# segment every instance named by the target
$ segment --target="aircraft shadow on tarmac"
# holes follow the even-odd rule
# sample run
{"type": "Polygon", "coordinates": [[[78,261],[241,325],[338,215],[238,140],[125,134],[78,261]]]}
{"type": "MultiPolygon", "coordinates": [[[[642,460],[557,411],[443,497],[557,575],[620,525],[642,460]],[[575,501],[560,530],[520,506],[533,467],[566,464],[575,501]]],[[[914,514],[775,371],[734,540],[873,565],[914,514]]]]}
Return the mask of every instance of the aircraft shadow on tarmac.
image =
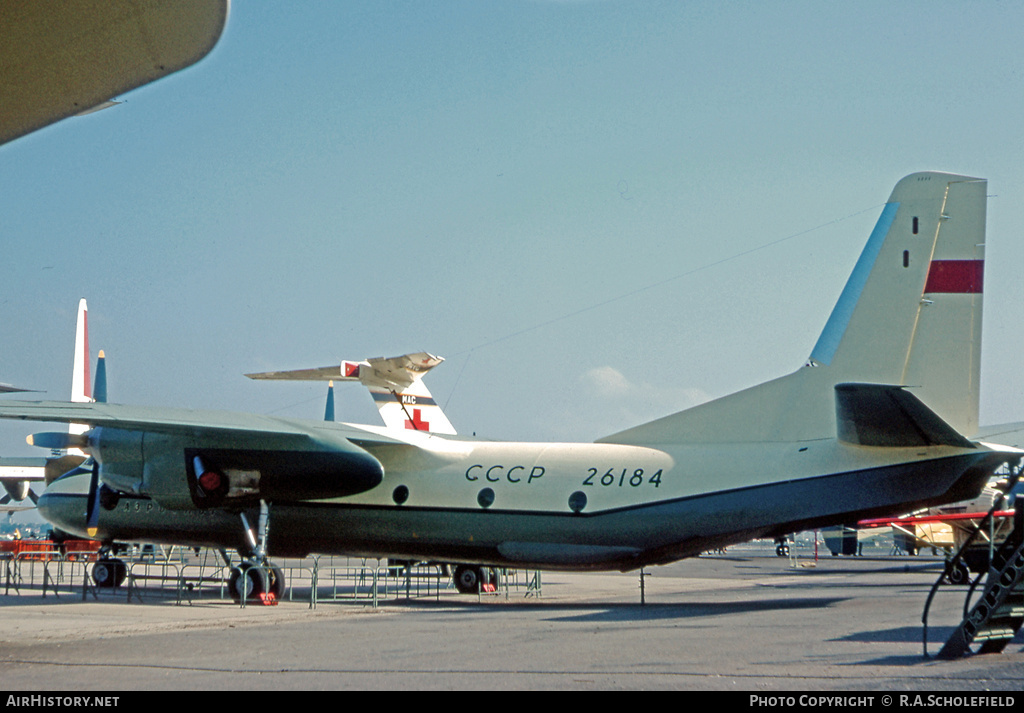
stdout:
{"type": "MultiPolygon", "coordinates": [[[[779,610],[828,608],[848,599],[838,597],[810,597],[729,602],[647,603],[546,603],[540,602],[506,603],[496,606],[491,604],[471,602],[457,603],[454,606],[469,608],[479,611],[507,612],[510,608],[540,612],[566,612],[564,616],[553,617],[550,621],[607,622],[679,619],[688,619],[779,610]]],[[[417,607],[432,607],[438,603],[422,601],[409,601],[417,607]]],[[[448,608],[453,607],[452,602],[444,602],[439,605],[448,608]]]]}
{"type": "Polygon", "coordinates": [[[729,602],[691,602],[683,604],[659,604],[603,605],[604,611],[593,611],[555,618],[554,621],[605,622],[644,620],[687,619],[780,610],[828,608],[845,600],[843,598],[792,598],[729,602]]]}
{"type": "MultiPolygon", "coordinates": [[[[913,666],[934,662],[936,653],[954,632],[956,626],[930,626],[928,633],[928,649],[931,655],[926,658],[922,653],[914,655],[897,655],[861,661],[845,665],[913,666]]],[[[884,643],[911,643],[922,645],[922,628],[918,626],[907,626],[873,631],[863,631],[829,640],[837,642],[884,643]]],[[[1024,646],[1024,634],[1018,634],[1013,641],[1013,645],[1024,646]]],[[[998,663],[1000,659],[993,659],[993,663],[998,663]]]]}
{"type": "MultiPolygon", "coordinates": [[[[869,643],[894,643],[909,642],[920,643],[922,639],[922,626],[906,626],[872,631],[862,631],[833,639],[829,641],[839,641],[869,643]]],[[[939,646],[951,636],[956,626],[929,626],[929,641],[938,642],[939,646]]]]}
{"type": "MultiPolygon", "coordinates": [[[[834,639],[830,641],[841,641],[871,643],[898,643],[911,642],[919,644],[922,642],[922,628],[918,626],[909,626],[873,631],[863,631],[834,639]]],[[[929,651],[938,651],[954,632],[957,627],[950,625],[945,626],[928,626],[928,637],[929,651]]],[[[1024,629],[1012,639],[1011,646],[1024,646],[1024,629]]]]}

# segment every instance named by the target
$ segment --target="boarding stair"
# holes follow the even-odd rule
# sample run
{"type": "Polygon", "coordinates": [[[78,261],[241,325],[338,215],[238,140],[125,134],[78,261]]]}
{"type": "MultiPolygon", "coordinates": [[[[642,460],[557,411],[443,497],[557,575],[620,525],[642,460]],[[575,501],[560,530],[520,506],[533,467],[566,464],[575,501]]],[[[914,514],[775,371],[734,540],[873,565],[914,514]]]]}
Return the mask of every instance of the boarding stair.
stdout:
{"type": "MultiPolygon", "coordinates": [[[[1014,506],[1013,528],[1004,541],[992,550],[987,571],[981,573],[971,584],[966,595],[963,618],[938,654],[940,659],[955,659],[971,653],[999,653],[1008,645],[1024,623],[1024,497],[1017,496],[1014,506]],[[983,583],[981,596],[971,605],[973,593],[983,583]],[[977,651],[971,649],[978,644],[977,651]]],[[[943,581],[949,581],[949,575],[963,565],[963,557],[975,536],[985,531],[1001,502],[997,502],[960,549],[946,564],[943,574],[932,588],[923,616],[925,655],[927,657],[927,613],[934,593],[943,581]]],[[[1022,472],[1017,470],[1009,481],[1007,492],[1020,480],[1022,472]]]]}

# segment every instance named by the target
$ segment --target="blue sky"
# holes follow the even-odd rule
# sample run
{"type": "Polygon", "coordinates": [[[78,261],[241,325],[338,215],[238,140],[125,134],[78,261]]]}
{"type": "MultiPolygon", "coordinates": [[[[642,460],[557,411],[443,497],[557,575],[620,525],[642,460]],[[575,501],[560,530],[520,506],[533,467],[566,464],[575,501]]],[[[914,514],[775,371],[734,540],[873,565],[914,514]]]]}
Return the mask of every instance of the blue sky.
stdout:
{"type": "MultiPolygon", "coordinates": [[[[1024,120],[1022,3],[870,2],[337,2],[281,3],[238,0],[219,44],[198,65],[123,96],[124,105],[64,122],[0,147],[0,234],[5,256],[0,295],[0,380],[47,391],[43,398],[68,398],[77,300],[89,299],[92,348],[106,350],[111,401],[321,417],[324,385],[250,382],[244,372],[308,367],[423,350],[448,358],[427,380],[459,432],[509,439],[586,441],[792,371],[804,363],[895,181],[916,170],[943,170],[990,179],[981,422],[1024,421],[1020,275],[1024,260],[1024,158],[1020,133],[1024,120]]],[[[338,386],[338,420],[379,423],[368,395],[355,385],[338,386]]],[[[0,435],[5,455],[38,455],[24,443],[25,425],[4,423],[0,435]]]]}

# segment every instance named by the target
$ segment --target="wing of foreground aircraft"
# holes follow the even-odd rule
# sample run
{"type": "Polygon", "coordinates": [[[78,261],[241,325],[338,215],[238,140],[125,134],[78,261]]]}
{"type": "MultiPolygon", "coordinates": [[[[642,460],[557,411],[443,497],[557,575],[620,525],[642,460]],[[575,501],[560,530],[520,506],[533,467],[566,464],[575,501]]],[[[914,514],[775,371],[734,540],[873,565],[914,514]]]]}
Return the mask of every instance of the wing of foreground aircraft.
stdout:
{"type": "Polygon", "coordinates": [[[108,404],[0,402],[0,418],[89,423],[85,434],[37,434],[38,443],[73,438],[94,457],[91,473],[56,480],[39,499],[44,517],[68,532],[83,532],[90,481],[108,491],[97,523],[98,537],[235,547],[262,565],[267,554],[290,556],[312,552],[464,563],[461,574],[480,564],[555,569],[627,569],[667,562],[737,542],[906,512],[976,496],[999,466],[1020,459],[1020,452],[972,442],[962,435],[976,431],[986,184],[983,180],[941,173],[918,173],[898,182],[806,366],[781,378],[590,443],[523,443],[480,441],[418,431],[240,414],[108,404]],[[258,546],[239,545],[257,508],[263,527],[258,546]]]}
{"type": "Polygon", "coordinates": [[[361,361],[342,361],[340,365],[308,369],[245,374],[249,378],[258,380],[357,381],[367,387],[387,428],[401,430],[413,430],[453,435],[456,431],[423,382],[423,377],[429,370],[442,363],[445,359],[423,352],[388,358],[379,357],[361,361]]]}
{"type": "Polygon", "coordinates": [[[114,97],[191,65],[208,54],[221,35],[228,16],[228,0],[193,0],[170,2],[139,0],[127,4],[102,0],[71,0],[58,3],[17,2],[0,4],[0,45],[5,49],[0,57],[0,71],[6,80],[0,84],[0,145],[60,120],[105,106],[114,97]]]}

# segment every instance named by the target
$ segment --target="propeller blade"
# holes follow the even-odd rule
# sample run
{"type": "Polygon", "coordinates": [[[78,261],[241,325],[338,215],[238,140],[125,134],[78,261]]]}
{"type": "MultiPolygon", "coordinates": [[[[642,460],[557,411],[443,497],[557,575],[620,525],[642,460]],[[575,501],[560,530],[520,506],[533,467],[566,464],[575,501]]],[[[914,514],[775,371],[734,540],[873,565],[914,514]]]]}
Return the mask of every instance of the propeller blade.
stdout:
{"type": "Polygon", "coordinates": [[[65,432],[42,432],[27,436],[26,442],[30,445],[51,449],[61,449],[76,448],[83,449],[88,447],[89,443],[87,434],[73,434],[65,432]]]}
{"type": "Polygon", "coordinates": [[[96,535],[98,528],[98,518],[100,507],[99,503],[100,493],[99,470],[99,463],[93,458],[92,463],[90,485],[87,506],[86,518],[87,522],[87,531],[91,538],[96,535]]]}

